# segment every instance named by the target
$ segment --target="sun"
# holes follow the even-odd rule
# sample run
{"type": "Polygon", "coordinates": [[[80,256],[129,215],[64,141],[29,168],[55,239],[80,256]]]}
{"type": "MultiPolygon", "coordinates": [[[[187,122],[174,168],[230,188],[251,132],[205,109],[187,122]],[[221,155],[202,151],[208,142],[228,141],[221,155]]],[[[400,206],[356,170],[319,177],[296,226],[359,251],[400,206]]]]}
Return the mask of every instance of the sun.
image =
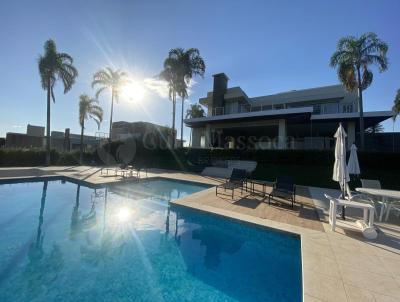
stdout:
{"type": "Polygon", "coordinates": [[[118,211],[116,215],[117,216],[117,220],[122,223],[127,221],[131,218],[132,212],[128,207],[121,207],[118,211]]]}
{"type": "Polygon", "coordinates": [[[120,96],[125,99],[127,100],[136,101],[141,101],[144,97],[145,93],[145,89],[144,88],[141,84],[136,81],[132,80],[131,80],[120,88],[120,96]]]}

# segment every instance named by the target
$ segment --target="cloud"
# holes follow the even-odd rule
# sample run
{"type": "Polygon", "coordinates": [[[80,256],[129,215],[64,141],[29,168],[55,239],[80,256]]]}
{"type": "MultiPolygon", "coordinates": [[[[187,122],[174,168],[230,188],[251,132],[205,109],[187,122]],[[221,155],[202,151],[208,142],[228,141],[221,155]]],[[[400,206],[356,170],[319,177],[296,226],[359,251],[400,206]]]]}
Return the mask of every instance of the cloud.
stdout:
{"type": "Polygon", "coordinates": [[[167,82],[163,80],[161,80],[154,78],[147,78],[143,80],[143,82],[146,88],[154,92],[160,96],[162,98],[168,98],[169,96],[169,91],[167,82]]]}
{"type": "MultiPolygon", "coordinates": [[[[169,96],[169,91],[168,84],[166,81],[154,78],[147,78],[143,80],[143,82],[146,88],[154,92],[160,96],[162,98],[168,98],[169,96]]],[[[189,98],[193,92],[192,88],[197,82],[193,79],[191,79],[188,85],[188,86],[187,90],[189,98]]]]}

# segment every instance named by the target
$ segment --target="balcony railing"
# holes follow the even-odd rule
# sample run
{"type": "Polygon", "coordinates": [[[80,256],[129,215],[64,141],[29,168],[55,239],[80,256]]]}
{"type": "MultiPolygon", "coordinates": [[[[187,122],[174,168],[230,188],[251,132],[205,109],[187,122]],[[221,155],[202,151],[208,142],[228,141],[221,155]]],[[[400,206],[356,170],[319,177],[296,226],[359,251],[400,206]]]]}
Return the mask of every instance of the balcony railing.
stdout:
{"type": "MultiPolygon", "coordinates": [[[[264,111],[285,109],[290,108],[300,108],[298,107],[287,107],[286,104],[272,105],[253,105],[255,106],[250,105],[240,105],[236,110],[232,110],[232,108],[224,107],[217,107],[213,108],[211,112],[211,116],[227,115],[232,114],[251,112],[264,111]]],[[[316,104],[312,105],[313,109],[313,114],[324,114],[347,113],[356,112],[353,103],[323,103],[321,104],[316,104]]],[[[303,107],[309,107],[308,105],[303,107]]]]}

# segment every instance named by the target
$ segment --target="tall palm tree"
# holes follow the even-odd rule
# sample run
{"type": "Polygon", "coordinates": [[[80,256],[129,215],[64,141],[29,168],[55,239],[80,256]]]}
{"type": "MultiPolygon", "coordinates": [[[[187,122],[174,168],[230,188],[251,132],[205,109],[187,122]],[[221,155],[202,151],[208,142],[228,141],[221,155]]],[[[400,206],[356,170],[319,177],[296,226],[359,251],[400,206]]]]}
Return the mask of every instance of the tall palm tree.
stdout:
{"type": "Polygon", "coordinates": [[[44,45],[44,55],[41,55],[38,60],[38,64],[42,88],[47,91],[47,113],[46,136],[46,165],[50,165],[50,152],[51,148],[50,133],[50,109],[51,104],[50,99],[52,99],[55,104],[54,87],[57,80],[61,80],[64,87],[64,94],[68,92],[72,87],[78,74],[77,70],[73,65],[73,59],[69,54],[57,52],[55,41],[51,40],[46,41],[44,45]]]}
{"type": "MultiPolygon", "coordinates": [[[[194,118],[198,118],[203,117],[205,116],[205,112],[201,105],[199,104],[191,104],[189,109],[187,109],[186,113],[186,117],[187,119],[194,118]]],[[[192,136],[192,129],[191,127],[189,143],[190,142],[191,144],[192,136]]]]}
{"type": "Polygon", "coordinates": [[[111,142],[113,112],[114,100],[118,102],[119,96],[119,92],[122,86],[128,82],[128,75],[124,71],[118,70],[114,70],[109,67],[100,70],[96,72],[93,76],[92,87],[99,86],[99,87],[96,93],[96,100],[99,96],[104,90],[111,89],[111,108],[110,115],[109,136],[109,142],[111,142]]]}
{"type": "Polygon", "coordinates": [[[164,61],[164,68],[159,75],[160,78],[167,82],[168,87],[169,91],[169,98],[172,102],[172,129],[171,127],[172,135],[172,142],[171,145],[173,150],[175,146],[175,126],[176,104],[176,96],[180,86],[178,73],[179,71],[179,62],[173,57],[169,55],[164,61]]]}
{"type": "Polygon", "coordinates": [[[181,98],[182,102],[181,115],[181,140],[183,143],[183,127],[184,105],[184,101],[188,96],[187,88],[191,81],[194,76],[199,75],[202,77],[204,76],[206,66],[204,61],[200,54],[199,50],[196,48],[190,48],[186,50],[182,48],[175,48],[170,51],[169,56],[176,59],[178,62],[178,94],[181,98]]]}
{"type": "Polygon", "coordinates": [[[395,150],[395,122],[397,117],[400,113],[400,89],[398,89],[394,100],[394,104],[392,108],[393,114],[392,118],[393,120],[393,128],[392,143],[393,153],[395,150]]]}
{"type": "Polygon", "coordinates": [[[377,37],[376,33],[365,33],[358,38],[353,36],[344,37],[340,39],[337,45],[337,49],[330,59],[330,67],[337,67],[339,79],[347,90],[353,92],[357,90],[358,92],[360,127],[360,137],[361,149],[364,149],[364,130],[363,107],[362,91],[369,87],[371,85],[373,78],[373,74],[369,67],[371,65],[375,65],[379,68],[380,72],[386,71],[388,64],[386,54],[388,49],[388,45],[377,37]]]}
{"type": "Polygon", "coordinates": [[[93,119],[96,123],[99,130],[101,121],[103,120],[103,109],[98,105],[98,101],[95,99],[91,99],[87,94],[83,94],[78,98],[80,98],[79,105],[79,122],[81,127],[80,148],[80,162],[82,165],[83,157],[83,139],[84,135],[85,121],[89,119],[89,118],[93,119]]]}
{"type": "Polygon", "coordinates": [[[393,120],[395,121],[397,117],[400,113],[400,89],[398,89],[394,100],[394,104],[392,108],[393,114],[393,120]]]}

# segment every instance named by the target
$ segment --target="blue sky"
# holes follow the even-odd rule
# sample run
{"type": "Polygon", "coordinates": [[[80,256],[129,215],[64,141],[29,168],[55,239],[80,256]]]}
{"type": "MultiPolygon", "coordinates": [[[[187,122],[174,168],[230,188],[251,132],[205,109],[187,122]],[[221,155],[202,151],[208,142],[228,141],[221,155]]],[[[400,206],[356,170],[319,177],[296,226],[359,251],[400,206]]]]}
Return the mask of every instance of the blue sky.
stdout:
{"type": "MultiPolygon", "coordinates": [[[[46,109],[46,93],[41,89],[36,60],[43,50],[43,44],[49,37],[55,40],[60,51],[71,54],[79,71],[79,76],[72,90],[64,96],[60,83],[56,90],[56,104],[52,106],[52,130],[62,130],[68,127],[75,133],[79,133],[78,114],[78,96],[82,93],[95,94],[90,85],[93,73],[104,66],[112,66],[128,71],[134,79],[140,83],[158,74],[169,49],[176,47],[198,47],[207,65],[205,79],[197,78],[189,102],[194,103],[212,87],[212,73],[225,72],[230,78],[230,86],[240,85],[250,97],[290,90],[334,84],[338,82],[336,72],[329,67],[329,59],[340,37],[372,31],[389,44],[389,70],[381,74],[374,68],[374,83],[365,93],[365,111],[391,109],[396,90],[400,88],[400,35],[398,17],[400,1],[221,1],[56,1],[14,1],[0,2],[0,81],[1,85],[0,96],[1,107],[0,138],[7,132],[25,132],[26,124],[45,125],[46,109]]],[[[144,98],[140,101],[122,100],[116,105],[114,120],[139,121],[149,121],[164,125],[171,125],[171,102],[153,90],[146,89],[144,98]]],[[[105,111],[105,120],[100,130],[107,133],[109,116],[109,100],[105,94],[99,101],[105,111]]],[[[97,129],[94,122],[88,122],[86,133],[94,133],[97,129]]],[[[385,122],[385,129],[392,130],[392,122],[385,122]]],[[[189,130],[185,128],[185,136],[189,136],[189,130]]]]}

